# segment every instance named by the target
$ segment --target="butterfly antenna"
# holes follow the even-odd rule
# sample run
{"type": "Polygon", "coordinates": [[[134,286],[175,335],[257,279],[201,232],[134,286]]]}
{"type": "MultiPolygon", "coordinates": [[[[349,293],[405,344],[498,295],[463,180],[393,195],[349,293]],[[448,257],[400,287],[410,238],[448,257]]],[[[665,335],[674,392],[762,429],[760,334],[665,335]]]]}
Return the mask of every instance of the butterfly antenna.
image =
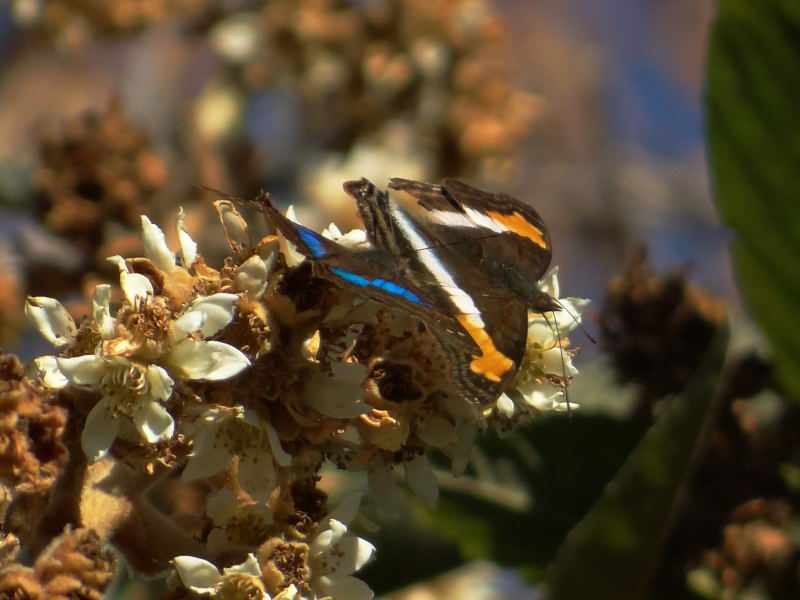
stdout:
{"type": "MultiPolygon", "coordinates": [[[[561,344],[560,329],[558,326],[557,318],[554,322],[557,341],[560,351],[560,355],[562,370],[562,379],[564,383],[564,393],[567,406],[567,412],[570,417],[572,416],[570,400],[569,399],[569,393],[568,389],[569,385],[566,374],[566,364],[564,358],[564,350],[561,344]]],[[[551,330],[553,330],[553,326],[545,313],[541,313],[551,330]]]]}
{"type": "Polygon", "coordinates": [[[586,329],[582,324],[577,315],[576,315],[571,311],[561,302],[555,297],[550,298],[557,304],[571,317],[573,321],[592,344],[597,344],[596,340],[586,329]]]}
{"type": "Polygon", "coordinates": [[[201,190],[215,194],[222,199],[233,201],[241,203],[247,203],[244,199],[211,187],[196,183],[192,185],[201,190]]]}

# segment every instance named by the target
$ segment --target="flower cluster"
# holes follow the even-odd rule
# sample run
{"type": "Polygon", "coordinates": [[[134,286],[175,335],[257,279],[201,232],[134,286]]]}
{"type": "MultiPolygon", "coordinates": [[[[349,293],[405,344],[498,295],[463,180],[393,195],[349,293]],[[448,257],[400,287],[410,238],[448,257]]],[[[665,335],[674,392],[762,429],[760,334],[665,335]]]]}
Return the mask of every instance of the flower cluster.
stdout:
{"type": "MultiPolygon", "coordinates": [[[[506,33],[496,11],[486,0],[458,0],[440,3],[423,0],[378,0],[366,4],[310,0],[270,0],[258,11],[233,13],[216,23],[210,35],[211,46],[228,62],[246,90],[278,85],[291,91],[303,108],[304,124],[315,139],[326,140],[329,150],[351,150],[377,169],[387,148],[376,150],[374,140],[410,138],[422,140],[412,151],[403,153],[402,160],[416,164],[423,155],[436,173],[470,172],[497,178],[514,169],[518,145],[541,112],[540,100],[512,86],[504,46],[506,33]]],[[[350,162],[363,162],[351,155],[350,162]]]]}
{"type": "MultiPolygon", "coordinates": [[[[145,564],[153,575],[174,567],[171,584],[203,596],[283,599],[372,598],[368,585],[353,576],[374,555],[374,547],[349,529],[361,514],[369,520],[391,514],[404,499],[394,473],[401,471],[411,490],[431,505],[438,499],[437,479],[426,452],[435,448],[451,458],[454,472],[464,471],[478,430],[489,427],[506,428],[540,411],[565,409],[564,391],[575,372],[566,335],[578,323],[585,300],[561,299],[562,311],[530,316],[527,349],[516,380],[494,404],[479,407],[461,397],[450,380],[452,370],[435,336],[423,323],[316,277],[313,266],[276,234],[258,238],[233,203],[222,199],[215,204],[232,253],[218,269],[207,264],[185,229],[182,211],[176,226],[177,252],[172,252],[161,229],[142,216],[143,258],[110,257],[119,270],[119,293],[106,284],[94,289],[92,315],[77,325],[58,301],[44,297],[29,298],[26,311],[41,332],[60,352],[35,359],[39,380],[86,418],[75,435],[89,462],[74,461],[88,481],[106,481],[106,486],[83,484],[76,499],[80,515],[113,480],[126,482],[117,488],[128,494],[126,502],[113,505],[119,514],[103,520],[116,545],[132,566],[145,564]],[[366,472],[367,490],[348,496],[331,510],[318,481],[325,462],[344,470],[366,472]],[[137,519],[156,519],[164,543],[157,556],[143,562],[140,547],[124,535],[133,513],[137,519]],[[167,481],[173,486],[170,501],[195,514],[192,521],[172,522],[145,492],[167,481]],[[180,481],[164,476],[179,471],[180,481]]],[[[324,234],[349,248],[365,244],[364,231],[341,232],[332,224],[324,234]]],[[[555,269],[544,277],[541,288],[555,298],[559,295],[555,269]]]]}

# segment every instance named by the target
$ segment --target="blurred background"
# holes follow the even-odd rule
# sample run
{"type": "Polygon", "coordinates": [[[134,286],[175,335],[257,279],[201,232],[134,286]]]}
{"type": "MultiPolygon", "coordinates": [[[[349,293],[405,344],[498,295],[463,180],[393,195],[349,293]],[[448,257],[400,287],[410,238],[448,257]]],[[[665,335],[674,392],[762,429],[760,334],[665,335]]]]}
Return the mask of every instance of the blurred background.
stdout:
{"type": "MultiPolygon", "coordinates": [[[[713,441],[688,428],[683,466],[674,478],[673,501],[680,481],[683,505],[669,503],[670,529],[643,535],[652,551],[643,569],[662,592],[634,597],[723,597],[721,593],[761,593],[766,599],[797,591],[793,509],[773,471],[793,446],[771,447],[753,486],[731,481],[751,447],[741,440],[786,416],[779,411],[756,329],[740,305],[728,257],[729,235],[711,199],[703,131],[704,67],[715,3],[710,0],[494,0],[7,0],[0,10],[0,345],[27,360],[50,349],[25,324],[21,310],[26,294],[58,297],[78,315],[84,314],[86,291],[115,273],[104,257],[139,255],[139,214],[168,227],[180,205],[188,211],[187,225],[208,259],[224,257],[224,243],[202,184],[245,198],[266,189],[278,205],[296,204],[301,220],[322,227],[333,219],[344,231],[359,225],[352,202],[341,190],[342,181],[365,176],[381,186],[392,176],[433,181],[455,176],[484,189],[507,192],[535,206],[550,228],[564,296],[592,298],[586,326],[598,345],[576,332],[571,342],[582,349],[575,362],[583,373],[569,390],[580,411],[541,418],[511,441],[489,438],[465,485],[445,481],[444,511],[418,515],[418,529],[386,527],[378,536],[379,558],[365,577],[379,594],[439,576],[434,585],[391,598],[531,598],[573,526],[582,520],[678,393],[711,398],[689,383],[727,316],[741,368],[728,370],[751,384],[754,402],[732,408],[740,394],[720,393],[729,407],[713,441]],[[509,491],[506,506],[490,506],[488,488],[509,491]],[[694,446],[695,485],[683,478],[694,446]]],[[[640,483],[635,505],[650,504],[660,492],[640,483]]]]}

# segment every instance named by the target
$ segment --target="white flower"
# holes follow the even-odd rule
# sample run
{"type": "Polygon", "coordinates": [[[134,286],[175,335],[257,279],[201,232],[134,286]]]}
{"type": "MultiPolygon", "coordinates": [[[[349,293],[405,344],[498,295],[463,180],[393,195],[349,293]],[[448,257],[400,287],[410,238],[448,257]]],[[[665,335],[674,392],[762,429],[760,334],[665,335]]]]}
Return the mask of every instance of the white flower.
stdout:
{"type": "Polygon", "coordinates": [[[571,401],[567,404],[564,390],[555,387],[549,383],[540,383],[534,380],[530,380],[520,383],[517,387],[517,391],[520,393],[522,402],[527,405],[541,411],[565,411],[577,408],[577,405],[571,401]]]}
{"type": "Polygon", "coordinates": [[[242,488],[256,501],[266,501],[277,483],[276,463],[282,467],[290,466],[292,457],[284,451],[274,428],[251,409],[237,406],[232,408],[215,407],[206,409],[194,422],[186,424],[194,441],[194,448],[182,476],[185,481],[192,481],[213,475],[227,467],[234,456],[238,457],[238,478],[242,488]]]}
{"type": "Polygon", "coordinates": [[[313,593],[312,598],[326,598],[357,600],[371,600],[374,596],[372,590],[362,581],[351,575],[361,569],[373,556],[375,548],[371,543],[349,532],[347,526],[357,514],[361,495],[355,494],[346,498],[321,521],[316,535],[310,544],[309,565],[311,572],[310,582],[313,593]]]}
{"type": "Polygon", "coordinates": [[[506,418],[511,418],[515,411],[515,406],[512,400],[507,394],[502,393],[496,402],[496,408],[498,413],[502,416],[506,418]]]}
{"type": "MultiPolygon", "coordinates": [[[[141,215],[142,238],[145,256],[158,268],[166,273],[170,272],[176,267],[175,255],[167,244],[163,231],[145,216],[141,215]]],[[[184,227],[185,211],[180,206],[176,224],[176,231],[179,242],[181,262],[186,269],[192,266],[197,254],[197,246],[184,227]]]]}
{"type": "Polygon", "coordinates": [[[259,299],[264,293],[267,287],[268,281],[269,267],[262,257],[254,254],[238,267],[234,276],[233,283],[236,290],[244,293],[246,298],[251,301],[259,299]]]}
{"type": "Polygon", "coordinates": [[[249,359],[235,347],[216,341],[197,340],[190,336],[199,330],[205,337],[213,336],[233,319],[235,306],[239,296],[232,294],[219,293],[206,297],[199,297],[192,304],[190,309],[170,324],[170,336],[175,346],[161,358],[163,363],[173,374],[186,379],[217,381],[232,378],[250,365],[249,359]]]}
{"type": "Polygon", "coordinates": [[[371,407],[362,401],[364,393],[361,386],[366,376],[366,366],[354,363],[332,363],[332,377],[320,372],[315,374],[306,384],[303,394],[303,402],[308,406],[327,416],[338,418],[353,418],[370,411],[371,407]]]}
{"type": "Polygon", "coordinates": [[[156,225],[151,222],[146,216],[141,215],[142,237],[145,256],[158,268],[167,273],[171,271],[175,265],[175,258],[173,253],[167,245],[163,231],[156,225]]]}
{"type": "Polygon", "coordinates": [[[64,387],[70,383],[58,368],[57,360],[55,356],[47,355],[34,359],[34,364],[43,384],[47,387],[59,389],[64,387]]]}
{"type": "Polygon", "coordinates": [[[184,225],[186,214],[183,208],[179,206],[176,227],[180,248],[180,255],[183,266],[188,269],[193,265],[197,255],[197,245],[187,231],[184,225]]]}
{"type": "Polygon", "coordinates": [[[107,340],[113,338],[115,331],[115,323],[110,313],[110,290],[111,286],[107,284],[96,285],[93,295],[92,304],[92,317],[100,332],[102,340],[107,340]]]}
{"type": "Polygon", "coordinates": [[[345,247],[353,249],[361,248],[369,246],[365,230],[361,229],[354,229],[343,235],[339,228],[333,222],[328,227],[322,231],[321,235],[326,238],[336,242],[345,247]]]}
{"type": "Polygon", "coordinates": [[[252,241],[247,224],[241,215],[236,209],[232,202],[228,200],[216,200],[214,204],[224,230],[229,245],[235,254],[241,259],[250,254],[252,246],[252,241]]]}
{"type": "MultiPolygon", "coordinates": [[[[526,350],[513,386],[520,395],[523,406],[536,408],[540,410],[564,410],[568,408],[566,402],[562,400],[564,396],[563,389],[548,382],[548,378],[557,379],[575,376],[579,372],[572,363],[571,357],[564,349],[568,342],[567,336],[581,322],[581,312],[588,305],[589,300],[573,298],[558,299],[562,310],[541,314],[531,314],[529,317],[526,350]]],[[[545,275],[540,283],[540,289],[554,298],[558,298],[559,288],[557,276],[558,270],[555,266],[545,275]]],[[[508,413],[508,406],[503,405],[502,409],[503,413],[508,413]]]]}
{"type": "Polygon", "coordinates": [[[407,482],[412,490],[424,501],[433,508],[437,503],[439,492],[438,483],[435,474],[427,457],[423,454],[403,463],[407,482]]]}
{"type": "MultiPolygon", "coordinates": [[[[145,360],[140,357],[141,345],[128,336],[116,338],[118,326],[110,311],[110,285],[100,285],[95,288],[92,304],[92,319],[101,339],[93,353],[69,358],[39,357],[35,363],[44,385],[58,389],[70,384],[96,388],[102,397],[89,413],[81,438],[83,449],[92,462],[104,456],[123,429],[123,419],[130,419],[139,435],[150,444],[171,438],[174,432],[174,421],[162,404],[170,398],[176,378],[200,380],[222,380],[235,376],[250,364],[249,359],[238,349],[218,341],[207,341],[201,338],[213,336],[232,320],[239,297],[234,294],[219,293],[195,299],[184,313],[170,323],[157,353],[148,348],[145,360]]],[[[29,298],[26,310],[44,336],[56,346],[72,343],[76,338],[76,327],[64,308],[55,300],[47,298],[29,298]]],[[[151,302],[154,291],[151,281],[143,275],[130,272],[122,256],[113,256],[108,259],[119,267],[120,285],[132,310],[139,311],[151,302]]],[[[175,270],[174,254],[167,247],[162,230],[142,216],[143,240],[147,256],[160,270],[175,270]]],[[[183,216],[181,212],[178,224],[182,260],[187,264],[195,259],[197,248],[185,232],[181,236],[183,216]]]]}
{"type": "Polygon", "coordinates": [[[455,443],[457,438],[455,425],[448,419],[440,415],[433,414],[420,419],[417,428],[417,435],[424,443],[436,448],[443,448],[455,443]]]}
{"type": "Polygon", "coordinates": [[[385,519],[391,519],[395,518],[406,511],[406,504],[404,496],[392,474],[391,468],[383,464],[376,464],[368,473],[368,481],[369,489],[375,505],[380,516],[385,519]]]}
{"type": "MultiPolygon", "coordinates": [[[[173,419],[160,403],[170,398],[174,382],[163,368],[154,365],[140,366],[123,357],[104,358],[97,355],[86,355],[76,357],[56,359],[58,371],[64,378],[60,383],[94,387],[100,391],[102,398],[89,413],[81,437],[82,447],[90,461],[96,461],[105,455],[120,432],[120,416],[125,415],[131,418],[139,434],[150,444],[171,438],[174,431],[173,419]]],[[[50,383],[59,383],[52,380],[54,376],[50,375],[50,383]]]]}
{"type": "Polygon", "coordinates": [[[77,329],[73,320],[61,303],[54,299],[47,297],[28,297],[25,307],[25,313],[33,322],[42,335],[53,345],[57,347],[69,344],[75,341],[77,329]]]}
{"type": "Polygon", "coordinates": [[[137,273],[130,273],[124,258],[118,255],[106,258],[109,262],[116,264],[120,272],[120,285],[127,301],[134,307],[140,299],[146,301],[147,295],[153,295],[154,292],[151,281],[144,275],[137,273]]]}
{"type": "Polygon", "coordinates": [[[210,551],[216,555],[226,551],[236,550],[246,547],[255,547],[261,544],[266,538],[273,520],[272,513],[265,503],[254,502],[243,504],[230,488],[222,488],[209,495],[206,510],[214,525],[207,539],[207,544],[210,551]]]}
{"type": "MultiPolygon", "coordinates": [[[[305,260],[305,256],[297,250],[294,244],[288,240],[283,235],[279,235],[279,240],[280,248],[285,260],[287,266],[292,267],[297,266],[305,260]]],[[[294,206],[290,205],[287,209],[285,214],[288,219],[296,223],[300,224],[298,219],[295,213],[294,206]]]]}
{"type": "MultiPolygon", "coordinates": [[[[201,594],[213,595],[220,598],[231,597],[243,597],[235,592],[246,593],[248,598],[258,598],[262,600],[272,600],[265,590],[261,577],[262,571],[254,555],[250,553],[244,563],[223,569],[221,574],[215,565],[203,559],[192,556],[184,555],[175,557],[174,564],[177,572],[183,584],[194,592],[201,594]]],[[[290,600],[296,596],[296,588],[292,585],[277,596],[274,600],[290,600]]]]}

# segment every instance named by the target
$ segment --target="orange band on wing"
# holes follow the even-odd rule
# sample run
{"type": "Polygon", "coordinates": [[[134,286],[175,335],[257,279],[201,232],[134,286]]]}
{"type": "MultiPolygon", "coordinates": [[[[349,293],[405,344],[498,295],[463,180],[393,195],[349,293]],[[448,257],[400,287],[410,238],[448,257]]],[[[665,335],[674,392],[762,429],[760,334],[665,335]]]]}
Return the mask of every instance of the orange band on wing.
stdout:
{"type": "Polygon", "coordinates": [[[548,249],[548,245],[544,237],[543,231],[532,224],[516,211],[512,215],[499,213],[495,211],[487,211],[487,215],[504,226],[510,231],[525,238],[529,239],[537,245],[544,249],[548,249]]]}
{"type": "Polygon", "coordinates": [[[482,326],[475,325],[470,319],[470,315],[461,314],[456,317],[458,321],[477,344],[482,354],[471,361],[470,366],[472,371],[494,382],[500,382],[505,374],[514,367],[514,362],[496,348],[493,341],[482,326]]]}

